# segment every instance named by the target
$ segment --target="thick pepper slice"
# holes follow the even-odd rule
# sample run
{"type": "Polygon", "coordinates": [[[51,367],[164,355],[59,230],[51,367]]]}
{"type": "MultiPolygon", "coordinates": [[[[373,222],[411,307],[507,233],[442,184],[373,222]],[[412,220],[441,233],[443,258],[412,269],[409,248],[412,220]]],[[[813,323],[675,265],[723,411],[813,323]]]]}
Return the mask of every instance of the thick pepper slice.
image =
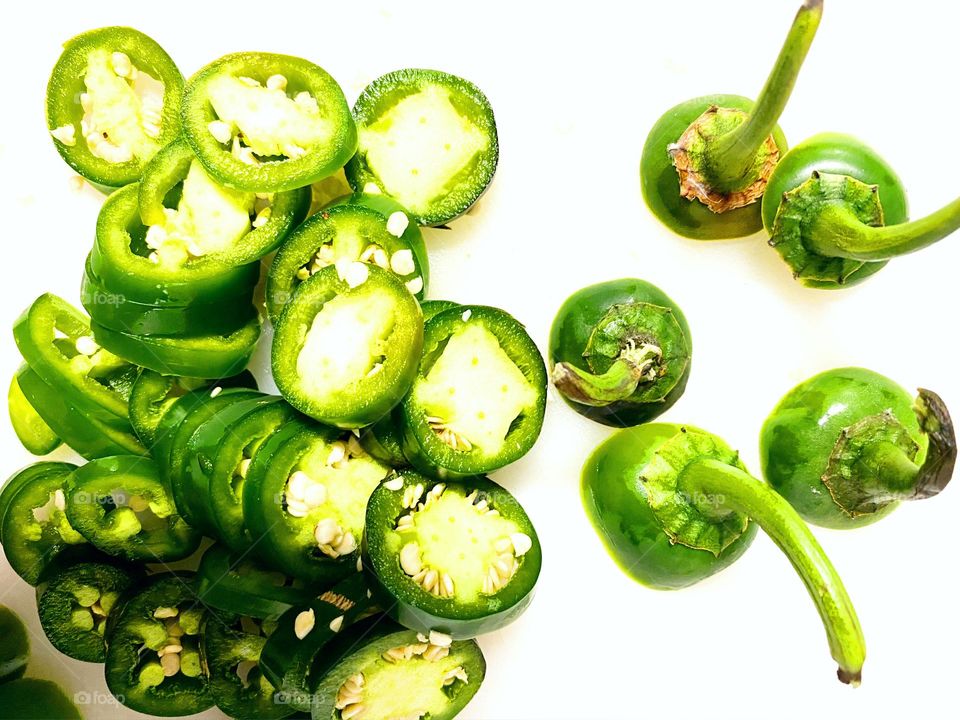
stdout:
{"type": "Polygon", "coordinates": [[[138,302],[122,294],[110,291],[92,272],[87,262],[81,286],[81,303],[96,323],[108,329],[138,335],[154,335],[191,336],[215,333],[229,333],[255,318],[258,312],[250,300],[250,289],[246,289],[233,296],[213,302],[197,302],[185,304],[176,304],[159,300],[147,303],[138,302]]]}
{"type": "Polygon", "coordinates": [[[296,709],[283,702],[272,684],[258,667],[262,649],[273,628],[273,623],[259,621],[250,617],[220,613],[211,613],[206,620],[201,638],[201,652],[209,677],[210,693],[217,707],[228,716],[237,720],[278,720],[294,713],[296,709]]]}
{"type": "Polygon", "coordinates": [[[62,441],[43,419],[25,396],[17,380],[17,376],[13,375],[8,391],[8,412],[11,424],[19,440],[30,453],[40,456],[48,454],[61,445],[62,441]]]}
{"type": "Polygon", "coordinates": [[[432,633],[428,636],[409,630],[400,629],[388,634],[376,633],[355,643],[325,674],[314,695],[312,714],[313,720],[337,720],[344,717],[413,717],[425,712],[431,720],[452,720],[470,701],[482,684],[485,674],[486,664],[479,646],[474,640],[456,641],[440,633],[432,633]],[[391,690],[398,687],[404,688],[402,694],[391,690]]]}
{"type": "Polygon", "coordinates": [[[327,266],[299,285],[276,325],[272,349],[273,375],[281,394],[298,410],[324,423],[344,428],[363,427],[379,420],[400,402],[412,383],[423,343],[423,321],[417,301],[396,275],[388,270],[358,261],[346,260],[334,266],[327,266]]]}
{"type": "Polygon", "coordinates": [[[255,262],[239,265],[228,264],[215,254],[206,254],[199,248],[194,248],[198,254],[170,255],[155,255],[140,215],[139,198],[140,184],[132,184],[112,194],[103,205],[97,220],[96,240],[88,260],[89,271],[111,295],[141,303],[167,303],[171,305],[184,305],[196,302],[207,303],[233,299],[251,292],[259,277],[259,264],[255,262]]]}
{"type": "Polygon", "coordinates": [[[133,384],[129,400],[129,415],[131,424],[138,436],[146,446],[151,447],[156,443],[156,432],[163,417],[173,404],[190,391],[205,390],[211,391],[216,385],[222,388],[237,387],[257,390],[256,380],[248,370],[235,376],[218,380],[209,380],[176,376],[164,375],[148,369],[143,369],[133,384]]]}
{"type": "Polygon", "coordinates": [[[317,588],[258,563],[247,554],[233,554],[226,546],[214,544],[204,552],[197,573],[197,593],[205,604],[222,611],[262,620],[276,620],[293,606],[306,605],[317,596],[317,588]]]}
{"type": "Polygon", "coordinates": [[[68,165],[92,183],[107,191],[138,181],[145,166],[158,150],[180,134],[180,105],[184,79],[169,55],[153,40],[137,30],[126,27],[106,27],[86,32],[66,42],[49,80],[46,99],[47,123],[56,148],[68,165]]]}
{"type": "Polygon", "coordinates": [[[201,630],[207,612],[197,601],[193,588],[194,578],[190,572],[157,574],[123,602],[119,610],[111,616],[107,629],[106,681],[111,693],[129,708],[148,715],[167,716],[189,715],[203,711],[213,705],[207,672],[202,663],[199,650],[201,630]]]}
{"type": "Polygon", "coordinates": [[[300,710],[309,710],[311,700],[310,689],[320,682],[315,672],[330,644],[355,623],[373,612],[374,604],[365,578],[358,572],[328,590],[321,593],[304,605],[289,609],[277,622],[277,627],[268,639],[260,655],[260,666],[266,678],[277,688],[284,703],[300,710]]]}
{"type": "Polygon", "coordinates": [[[571,295],[560,308],[551,328],[549,352],[552,381],[567,404],[583,416],[607,425],[623,427],[650,421],[670,408],[684,392],[690,373],[692,346],[690,329],[680,308],[659,288],[639,279],[625,278],[586,287],[571,295]]]}
{"type": "Polygon", "coordinates": [[[358,192],[383,192],[393,197],[411,212],[421,225],[440,225],[466,212],[490,185],[497,166],[499,149],[495,118],[489,101],[480,89],[467,80],[441,71],[421,69],[402,69],[378,78],[364,89],[353,108],[359,132],[358,152],[344,168],[348,182],[358,192]]]}
{"type": "Polygon", "coordinates": [[[159,468],[150,459],[137,456],[114,456],[92,461],[74,471],[68,478],[64,489],[66,514],[72,526],[95,547],[110,555],[133,561],[164,562],[182,559],[193,553],[199,545],[200,535],[186,524],[174,504],[172,495],[161,479],[159,468]]]}
{"type": "Polygon", "coordinates": [[[82,716],[77,708],[58,685],[51,681],[32,678],[23,678],[8,683],[0,684],[0,704],[6,716],[20,720],[49,720],[53,718],[60,720],[83,720],[82,716]]]}
{"type": "Polygon", "coordinates": [[[30,653],[30,644],[26,629],[19,616],[8,607],[0,605],[0,685],[7,682],[17,680],[25,673],[30,653]]]}
{"type": "Polygon", "coordinates": [[[521,324],[503,310],[483,306],[465,305],[439,312],[426,323],[424,350],[413,386],[403,402],[404,434],[404,453],[412,465],[425,474],[445,478],[480,474],[504,466],[522,457],[534,445],[542,427],[546,398],[546,372],[540,352],[521,324]]]}
{"type": "Polygon", "coordinates": [[[13,332],[18,349],[31,369],[47,384],[63,395],[63,400],[81,411],[87,416],[121,430],[129,430],[127,397],[138,369],[101,347],[92,339],[90,323],[84,315],[59,297],[48,293],[39,297],[14,323],[13,332]]]}
{"type": "Polygon", "coordinates": [[[162,262],[190,257],[195,249],[227,266],[249,264],[275,250],[283,241],[287,234],[305,218],[310,207],[311,193],[308,187],[277,193],[258,193],[239,191],[224,187],[208,176],[185,140],[179,139],[161,150],[146,168],[139,186],[139,209],[142,222],[147,228],[146,242],[162,262]]]}
{"type": "Polygon", "coordinates": [[[172,337],[137,335],[108,329],[96,322],[91,322],[91,329],[97,342],[114,354],[136,364],[164,374],[209,378],[229,377],[242,372],[247,365],[261,333],[261,326],[259,317],[255,317],[229,334],[216,334],[187,337],[172,337]]]}
{"type": "Polygon", "coordinates": [[[387,479],[374,490],[367,507],[363,549],[363,564],[385,611],[402,625],[426,633],[434,630],[459,638],[468,638],[501,628],[519,617],[531,602],[542,562],[540,544],[529,517],[511,493],[485,477],[472,477],[450,485],[428,479],[414,472],[406,472],[387,479]]]}
{"type": "Polygon", "coordinates": [[[275,192],[305,187],[334,173],[350,159],[357,147],[356,127],[341,88],[329,74],[311,62],[290,56],[258,52],[229,54],[204,67],[189,79],[185,88],[182,112],[184,136],[209,174],[227,187],[254,192],[275,192]]]}
{"type": "Polygon", "coordinates": [[[400,205],[386,196],[357,193],[340,199],[326,206],[298,227],[283,244],[276,256],[268,274],[266,293],[268,314],[274,322],[301,282],[325,267],[341,262],[358,260],[392,270],[420,301],[425,296],[429,280],[427,251],[419,227],[400,205]]]}
{"type": "Polygon", "coordinates": [[[65,482],[76,466],[65,463],[40,462],[24,468],[7,481],[0,497],[0,537],[6,557],[12,569],[29,584],[36,585],[54,562],[75,552],[88,541],[73,528],[66,515],[65,482]]]}
{"type": "Polygon", "coordinates": [[[146,454],[146,451],[128,425],[126,429],[118,429],[87,415],[85,411],[67,402],[67,395],[43,381],[32,369],[25,365],[17,372],[16,381],[24,395],[43,420],[66,445],[88,460],[119,454],[146,454]]]}
{"type": "Polygon", "coordinates": [[[81,661],[101,663],[106,659],[105,634],[106,623],[122,594],[139,582],[142,574],[138,569],[109,562],[104,558],[91,561],[82,560],[51,571],[37,589],[37,606],[41,626],[52,645],[63,654],[81,661]]]}
{"type": "Polygon", "coordinates": [[[255,548],[265,562],[309,583],[330,584],[354,572],[364,520],[364,511],[370,494],[389,470],[366,453],[351,433],[342,434],[335,429],[294,421],[266,441],[255,455],[246,475],[243,493],[243,516],[251,537],[259,539],[255,548]]]}

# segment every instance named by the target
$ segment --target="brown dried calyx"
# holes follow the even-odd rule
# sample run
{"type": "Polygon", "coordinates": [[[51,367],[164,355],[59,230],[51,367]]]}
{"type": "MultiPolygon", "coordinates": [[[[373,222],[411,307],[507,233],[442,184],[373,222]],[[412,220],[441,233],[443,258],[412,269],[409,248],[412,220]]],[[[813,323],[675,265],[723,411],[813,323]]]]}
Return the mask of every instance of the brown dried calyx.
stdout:
{"type": "Polygon", "coordinates": [[[719,214],[752,204],[762,197],[769,179],[778,163],[780,152],[772,135],[768,136],[756,154],[757,161],[750,174],[757,178],[745,187],[729,191],[716,189],[707,175],[707,164],[704,151],[717,136],[716,129],[724,124],[731,114],[745,114],[740,111],[711,106],[687,128],[676,143],[669,146],[668,151],[680,178],[680,193],[683,198],[700,202],[713,212],[719,214]]]}

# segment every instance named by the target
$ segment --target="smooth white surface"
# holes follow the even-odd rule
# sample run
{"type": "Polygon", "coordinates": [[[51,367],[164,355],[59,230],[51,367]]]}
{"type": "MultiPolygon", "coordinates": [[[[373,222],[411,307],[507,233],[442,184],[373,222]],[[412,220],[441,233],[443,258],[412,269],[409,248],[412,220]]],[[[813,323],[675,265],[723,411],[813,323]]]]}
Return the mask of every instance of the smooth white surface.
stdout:
{"type": "MultiPolygon", "coordinates": [[[[893,263],[864,286],[836,294],[802,289],[760,237],[705,244],[677,238],[656,223],[641,200],[637,168],[646,132],[665,109],[687,98],[711,92],[757,94],[800,0],[548,3],[292,3],[33,3],[20,6],[0,47],[5,86],[0,153],[6,268],[0,326],[6,329],[35,296],[48,289],[78,303],[79,279],[101,198],[92,189],[79,190],[47,137],[43,114],[46,79],[62,41],[86,29],[111,24],[131,24],[159,40],[187,75],[223,53],[239,50],[279,51],[312,59],[337,77],[351,101],[377,75],[406,66],[435,67],[471,78],[487,93],[495,110],[502,144],[498,174],[478,213],[455,222],[451,231],[428,231],[433,281],[430,297],[499,305],[523,320],[543,350],[554,311],[568,294],[593,282],[631,274],[657,283],[683,306],[692,327],[697,351],[687,394],[664,419],[697,424],[724,436],[756,471],[758,428],[777,399],[797,382],[827,367],[863,364],[906,385],[935,388],[960,415],[956,323],[960,236],[893,263]]],[[[537,597],[529,612],[511,628],[480,640],[488,661],[487,681],[462,718],[675,718],[953,717],[960,626],[958,573],[960,486],[931,501],[902,508],[878,525],[850,533],[816,530],[859,610],[869,649],[862,688],[853,691],[837,682],[818,617],[788,563],[763,535],[736,566],[694,588],[673,594],[648,590],[627,580],[607,557],[581,511],[578,486],[580,463],[608,431],[581,418],[552,396],[541,441],[524,460],[494,476],[518,496],[535,521],[546,555],[537,597]]],[[[907,4],[828,0],[823,24],[781,125],[792,144],[823,130],[852,132],[877,147],[901,174],[916,217],[957,195],[957,27],[960,9],[938,0],[916,0],[907,4]]],[[[141,717],[107,703],[100,668],[63,659],[45,641],[36,618],[32,591],[0,560],[0,600],[24,615],[34,636],[30,674],[56,678],[68,692],[90,692],[87,718],[141,717]]],[[[31,461],[5,422],[0,433],[4,474],[31,461]]],[[[4,379],[14,371],[20,359],[9,333],[1,351],[4,379]]],[[[265,371],[266,343],[254,368],[265,371]]]]}

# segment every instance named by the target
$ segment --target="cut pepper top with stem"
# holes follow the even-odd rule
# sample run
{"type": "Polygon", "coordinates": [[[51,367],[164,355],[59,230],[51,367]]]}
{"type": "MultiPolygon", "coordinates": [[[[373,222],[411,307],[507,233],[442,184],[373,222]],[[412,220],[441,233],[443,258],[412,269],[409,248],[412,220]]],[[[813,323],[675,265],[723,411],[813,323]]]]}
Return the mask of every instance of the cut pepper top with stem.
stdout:
{"type": "Polygon", "coordinates": [[[818,27],[822,13],[823,0],[807,0],[799,10],[775,65],[756,103],[739,96],[713,95],[692,99],[669,110],[652,129],[645,144],[641,166],[642,189],[647,203],[661,221],[679,234],[696,239],[713,239],[739,237],[755,232],[761,228],[759,201],[781,154],[786,151],[786,142],[776,123],[788,100],[818,27]]]}
{"type": "Polygon", "coordinates": [[[837,573],[801,517],[776,491],[749,475],[736,454],[719,437],[689,426],[652,423],[622,431],[601,444],[583,467],[582,492],[588,516],[616,560],[640,582],[662,588],[679,588],[696,582],[730,565],[748,547],[755,524],[760,526],[787,556],[813,599],[823,623],[833,657],[839,665],[838,676],[843,683],[858,684],[865,653],[863,637],[854,608],[837,573]]]}

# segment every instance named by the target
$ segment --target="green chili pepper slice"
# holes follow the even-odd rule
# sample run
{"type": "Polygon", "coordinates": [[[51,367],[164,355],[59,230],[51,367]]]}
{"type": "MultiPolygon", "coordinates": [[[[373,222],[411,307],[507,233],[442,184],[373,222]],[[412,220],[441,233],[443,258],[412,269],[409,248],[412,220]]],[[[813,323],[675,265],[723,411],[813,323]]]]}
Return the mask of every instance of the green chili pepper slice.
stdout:
{"type": "Polygon", "coordinates": [[[74,471],[67,480],[65,489],[66,515],[73,527],[94,546],[105,553],[132,561],[166,562],[185,558],[197,549],[201,537],[184,520],[175,505],[170,491],[161,478],[159,468],[151,460],[138,456],[116,456],[94,460],[74,471]]]}
{"type": "Polygon", "coordinates": [[[105,189],[114,189],[137,181],[145,166],[158,150],[180,134],[180,104],[184,80],[169,55],[153,40],[137,30],[126,27],[104,27],[78,35],[64,44],[64,51],[55,65],[47,87],[46,104],[47,123],[56,148],[68,165],[92,183],[105,189]]]}
{"type": "Polygon", "coordinates": [[[243,489],[243,516],[251,538],[259,538],[255,548],[264,561],[292,576],[310,583],[333,583],[354,571],[364,524],[364,511],[371,492],[390,469],[366,454],[352,433],[342,433],[331,428],[294,421],[268,439],[255,455],[249,467],[243,489]]]}
{"type": "Polygon", "coordinates": [[[32,678],[22,678],[11,682],[0,684],[0,705],[8,717],[24,720],[48,720],[53,717],[62,720],[84,720],[79,711],[58,685],[51,681],[32,678]]]}
{"type": "Polygon", "coordinates": [[[48,454],[61,445],[62,441],[38,413],[23,393],[17,380],[17,376],[13,375],[8,391],[8,414],[15,433],[23,446],[32,454],[40,456],[48,454]]]}
{"type": "Polygon", "coordinates": [[[956,439],[950,415],[943,401],[932,391],[921,389],[915,401],[903,387],[875,372],[860,368],[839,368],[815,375],[789,392],[776,406],[762,428],[760,442],[763,477],[809,522],[836,529],[860,527],[875,522],[892,512],[901,501],[929,498],[943,490],[951,479],[957,456],[956,439]]]}
{"type": "Polygon", "coordinates": [[[402,413],[396,409],[388,415],[362,431],[359,440],[362,447],[373,457],[382,463],[396,469],[409,465],[403,453],[403,444],[402,413]]]}
{"type": "Polygon", "coordinates": [[[44,421],[66,445],[88,460],[118,454],[146,454],[146,451],[128,425],[125,430],[119,429],[86,415],[85,411],[67,402],[67,396],[60,390],[44,382],[32,369],[25,365],[18,372],[16,380],[22,392],[44,421]]]}
{"type": "Polygon", "coordinates": [[[201,660],[199,650],[202,629],[206,611],[197,601],[193,587],[194,579],[192,573],[180,572],[153,576],[122,604],[118,612],[113,613],[107,628],[107,649],[105,673],[108,689],[126,706],[138,712],[165,717],[187,715],[203,711],[213,705],[207,672],[201,660]]]}
{"type": "Polygon", "coordinates": [[[141,572],[128,566],[98,560],[77,562],[50,573],[37,591],[37,605],[41,626],[51,644],[63,654],[81,661],[103,663],[106,657],[105,632],[107,621],[122,595],[140,581],[141,572]]]}
{"type": "Polygon", "coordinates": [[[781,155],[786,152],[786,140],[776,123],[786,105],[819,25],[822,14],[822,0],[807,0],[799,9],[775,64],[756,103],[738,95],[710,95],[689,100],[668,110],[653,127],[644,146],[640,169],[642,192],[648,206],[661,222],[680,235],[696,239],[718,239],[738,237],[755,233],[761,226],[759,200],[781,155]]]}
{"type": "Polygon", "coordinates": [[[419,227],[399,204],[385,196],[358,193],[338,200],[313,215],[290,235],[279,250],[268,273],[266,296],[268,314],[275,322],[301,282],[328,266],[347,261],[359,261],[377,265],[395,273],[420,301],[425,295],[429,280],[429,269],[426,249],[419,227]]]}
{"type": "Polygon", "coordinates": [[[102,207],[97,220],[96,240],[88,260],[90,273],[111,293],[124,299],[142,303],[169,303],[174,305],[225,300],[252,291],[259,278],[259,264],[254,262],[243,265],[229,265],[215,254],[206,255],[200,247],[193,248],[195,254],[185,253],[186,257],[173,253],[161,257],[148,243],[156,241],[147,237],[148,229],[141,220],[139,202],[140,185],[136,183],[125,187],[110,195],[102,207]]]}
{"type": "Polygon", "coordinates": [[[260,319],[256,317],[229,334],[215,334],[190,337],[171,337],[139,335],[108,329],[96,322],[90,323],[95,341],[114,354],[136,364],[163,374],[209,378],[228,377],[241,373],[248,363],[261,332],[260,319]]]}
{"type": "Polygon", "coordinates": [[[390,477],[376,488],[368,502],[362,561],[386,612],[402,625],[426,633],[433,630],[461,639],[496,630],[517,619],[531,603],[543,558],[536,531],[521,505],[509,492],[485,477],[470,477],[451,485],[428,479],[412,471],[390,477]]]}
{"type": "Polygon", "coordinates": [[[293,606],[305,605],[315,598],[318,592],[317,588],[259,563],[247,554],[234,554],[224,545],[214,544],[203,553],[197,573],[197,592],[203,603],[221,611],[263,620],[276,620],[293,606]]]}
{"type": "Polygon", "coordinates": [[[450,638],[436,635],[432,639],[443,644],[435,644],[430,638],[411,630],[400,630],[357,645],[327,673],[314,694],[312,717],[316,720],[335,720],[351,713],[350,707],[361,707],[372,717],[396,717],[413,716],[425,711],[432,720],[451,720],[467,705],[480,687],[485,676],[486,664],[479,645],[472,640],[450,642],[450,638]],[[404,692],[395,692],[391,688],[403,688],[404,692]]]}
{"type": "Polygon", "coordinates": [[[201,652],[208,671],[210,693],[217,707],[230,717],[239,720],[278,720],[294,713],[296,709],[278,701],[277,691],[260,669],[259,662],[262,649],[272,628],[269,623],[261,623],[253,618],[222,613],[211,613],[206,620],[201,638],[201,652]]]}
{"type": "Polygon", "coordinates": [[[218,380],[211,380],[165,375],[143,368],[132,386],[129,402],[129,415],[131,424],[141,441],[148,447],[153,447],[156,442],[156,433],[162,419],[171,406],[187,393],[196,390],[211,390],[215,385],[224,388],[237,387],[257,390],[256,380],[248,370],[235,376],[218,380]]]}
{"type": "Polygon", "coordinates": [[[411,212],[420,225],[441,225],[466,212],[480,197],[493,179],[499,156],[499,148],[495,118],[488,99],[472,82],[444,72],[424,69],[402,69],[378,78],[364,89],[353,108],[359,132],[359,148],[345,168],[347,180],[356,192],[382,192],[394,198],[411,212]]]}
{"type": "Polygon", "coordinates": [[[599,446],[584,465],[581,490],[587,515],[608,550],[624,571],[640,582],[658,588],[683,588],[727,567],[744,552],[752,540],[754,523],[762,528],[789,559],[807,589],[821,617],[832,655],[839,665],[838,678],[843,682],[858,685],[866,649],[856,612],[837,573],[805,523],[780,494],[748,474],[735,451],[716,436],[690,426],[652,423],[620,431],[599,446]]]}
{"type": "Polygon", "coordinates": [[[225,186],[252,192],[276,192],[305,187],[330,175],[343,166],[356,150],[357,142],[356,128],[343,92],[334,79],[320,67],[303,59],[271,53],[248,52],[227,55],[204,67],[188,80],[184,94],[182,113],[184,136],[209,174],[225,186]]]}
{"type": "Polygon", "coordinates": [[[0,498],[0,537],[6,557],[12,569],[29,584],[36,585],[56,560],[62,556],[66,557],[86,543],[85,538],[75,530],[65,513],[66,502],[64,485],[75,466],[64,463],[37,463],[22,470],[8,481],[0,498]]]}
{"type": "Polygon", "coordinates": [[[371,424],[383,417],[401,401],[413,380],[423,341],[423,321],[417,301],[396,275],[380,267],[347,259],[335,266],[325,267],[301,284],[276,323],[272,349],[272,368],[277,387],[286,400],[298,410],[324,423],[345,428],[356,428],[371,424]]]}
{"type": "MultiPolygon", "coordinates": [[[[48,293],[39,297],[15,322],[13,332],[18,349],[31,369],[46,383],[62,394],[65,402],[75,406],[89,417],[121,430],[129,430],[127,396],[138,369],[99,346],[92,337],[90,324],[85,316],[59,297],[48,293]]],[[[41,414],[42,409],[32,402],[41,414]]]]}
{"type": "Polygon", "coordinates": [[[582,415],[603,424],[622,427],[636,425],[653,419],[669,409],[682,395],[689,377],[692,351],[690,329],[680,308],[658,288],[640,279],[624,278],[583,288],[569,297],[558,311],[551,328],[549,352],[552,380],[567,404],[582,415]]]}
{"type": "Polygon", "coordinates": [[[319,657],[327,653],[327,646],[356,622],[372,612],[374,603],[370,596],[369,587],[363,575],[356,573],[317,596],[305,605],[291,608],[277,622],[277,626],[264,645],[260,658],[260,667],[266,677],[278,690],[278,699],[299,710],[309,710],[311,701],[310,690],[319,680],[311,675],[319,657]]]}
{"type": "Polygon", "coordinates": [[[287,234],[305,218],[310,205],[310,190],[306,187],[279,193],[257,193],[234,190],[220,185],[209,177],[185,140],[179,139],[161,150],[146,168],[139,187],[139,210],[142,223],[147,229],[146,243],[158,256],[159,262],[182,262],[196,250],[229,266],[249,264],[274,251],[283,241],[287,234]]]}
{"type": "Polygon", "coordinates": [[[424,350],[413,386],[403,402],[404,434],[404,454],[414,467],[427,475],[449,478],[479,474],[504,466],[522,457],[534,445],[542,427],[546,398],[546,372],[540,352],[521,324],[503,310],[482,306],[464,305],[438,313],[426,323],[424,350]]]}
{"type": "MultiPolygon", "coordinates": [[[[197,489],[191,488],[187,481],[187,472],[191,457],[191,441],[204,424],[218,413],[235,405],[250,401],[270,400],[269,396],[243,389],[234,389],[216,393],[212,392],[198,402],[191,402],[186,398],[181,399],[187,410],[173,428],[170,438],[154,448],[154,456],[160,465],[166,482],[171,491],[175,504],[188,524],[208,534],[212,532],[207,491],[198,494],[197,489]]],[[[180,416],[178,411],[174,418],[180,416]]]]}
{"type": "Polygon", "coordinates": [[[209,536],[218,537],[214,519],[214,511],[211,500],[210,481],[218,447],[225,434],[233,424],[253,412],[271,405],[286,406],[279,397],[265,395],[236,401],[229,396],[227,401],[221,403],[219,399],[213,399],[193,411],[181,427],[189,426],[195,428],[183,444],[175,444],[171,457],[172,466],[168,470],[168,479],[175,490],[178,506],[183,508],[187,521],[209,536]]]}
{"type": "Polygon", "coordinates": [[[431,319],[442,311],[454,308],[459,307],[459,303],[446,300],[426,300],[421,302],[421,310],[423,314],[425,322],[431,319]]]}
{"type": "Polygon", "coordinates": [[[21,678],[25,673],[30,653],[30,644],[26,629],[19,616],[8,607],[0,605],[0,685],[21,678]]]}
{"type": "Polygon", "coordinates": [[[247,550],[253,542],[244,520],[242,502],[245,477],[259,448],[275,433],[299,416],[287,403],[273,402],[258,406],[246,406],[238,419],[224,428],[221,439],[206,461],[209,468],[207,493],[216,535],[228,546],[237,551],[247,550]]]}
{"type": "Polygon", "coordinates": [[[234,296],[212,302],[198,302],[186,304],[174,304],[158,300],[153,302],[145,303],[129,299],[123,294],[110,291],[92,272],[87,262],[81,286],[81,303],[93,321],[109,329],[139,335],[191,336],[218,333],[228,334],[256,317],[257,311],[250,299],[250,289],[245,290],[234,296]]]}

